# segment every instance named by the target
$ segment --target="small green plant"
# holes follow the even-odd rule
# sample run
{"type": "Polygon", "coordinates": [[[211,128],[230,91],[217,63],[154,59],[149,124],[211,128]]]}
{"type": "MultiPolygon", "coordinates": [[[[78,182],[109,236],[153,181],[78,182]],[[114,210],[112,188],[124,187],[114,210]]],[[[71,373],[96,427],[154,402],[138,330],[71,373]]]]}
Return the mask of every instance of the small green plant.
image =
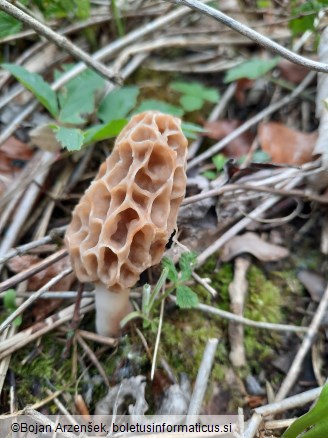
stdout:
{"type": "Polygon", "coordinates": [[[227,161],[227,157],[222,154],[218,154],[213,157],[212,156],[212,161],[215,166],[215,170],[209,170],[204,172],[203,174],[207,179],[212,180],[216,179],[218,177],[218,173],[222,171],[227,161]]]}
{"type": "Polygon", "coordinates": [[[323,388],[321,392],[318,400],[311,410],[299,418],[287,429],[283,435],[283,438],[322,438],[327,436],[328,426],[328,383],[323,388]]]}
{"type": "Polygon", "coordinates": [[[244,62],[239,65],[235,67],[230,69],[226,74],[224,80],[225,83],[229,83],[241,79],[246,78],[252,80],[256,79],[263,76],[276,67],[281,58],[277,57],[270,59],[263,59],[255,57],[248,61],[244,62]]]}
{"type": "MultiPolygon", "coordinates": [[[[45,19],[56,19],[60,18],[71,19],[85,19],[89,17],[90,13],[90,0],[20,0],[20,4],[30,9],[35,7],[38,9],[38,13],[43,15],[45,19]]],[[[0,14],[0,39],[10,35],[14,35],[22,30],[22,23],[8,14],[1,11],[0,14]]]]}
{"type": "Polygon", "coordinates": [[[189,309],[195,307],[198,303],[197,295],[185,284],[191,277],[198,256],[192,252],[186,252],[181,255],[179,262],[179,273],[171,259],[164,257],[162,262],[163,266],[163,269],[160,277],[153,289],[147,284],[143,287],[142,302],[142,306],[141,310],[133,311],[121,321],[122,328],[130,321],[137,318],[143,319],[143,328],[151,327],[152,331],[156,331],[157,323],[157,318],[154,317],[154,312],[163,299],[164,299],[176,290],[176,302],[178,306],[183,309],[189,309]],[[173,283],[164,294],[160,295],[160,291],[168,278],[173,283]]]}
{"type": "Polygon", "coordinates": [[[192,273],[197,261],[197,255],[192,252],[186,252],[181,255],[179,262],[179,273],[172,260],[164,256],[162,263],[164,267],[168,269],[167,277],[174,284],[165,294],[166,297],[175,290],[176,294],[177,304],[180,308],[187,309],[195,307],[198,303],[198,299],[196,294],[185,283],[191,279],[192,273]]]}
{"type": "MultiPolygon", "coordinates": [[[[147,110],[155,110],[181,117],[184,113],[183,109],[167,103],[155,100],[145,100],[135,109],[140,89],[136,86],[126,86],[113,90],[102,99],[97,110],[97,97],[103,93],[105,85],[105,80],[89,68],[63,86],[59,91],[55,92],[43,79],[39,74],[33,73],[20,66],[13,64],[2,64],[3,68],[7,70],[26,88],[33,93],[36,98],[56,121],[53,123],[49,123],[49,127],[54,131],[57,141],[69,151],[76,151],[94,142],[104,140],[116,136],[128,122],[128,116],[147,110]],[[95,118],[102,122],[87,128],[88,123],[95,118]]],[[[202,132],[203,128],[196,124],[183,122],[182,128],[187,138],[195,138],[198,133],[202,132]]],[[[63,72],[55,72],[55,79],[59,79],[63,72]]],[[[66,71],[73,66],[65,66],[66,71]]]]}
{"type": "MultiPolygon", "coordinates": [[[[5,292],[3,299],[4,308],[6,309],[8,316],[12,313],[17,309],[16,302],[16,292],[14,289],[10,289],[5,292]]],[[[18,317],[14,319],[13,324],[15,327],[19,327],[21,325],[22,321],[22,317],[18,315],[18,317]]]]}
{"type": "Polygon", "coordinates": [[[180,103],[185,112],[189,112],[201,109],[204,105],[206,101],[213,103],[218,103],[220,96],[217,90],[213,88],[207,87],[198,82],[189,82],[191,83],[177,81],[170,84],[171,89],[178,92],[182,94],[180,98],[180,103]]]}
{"type": "Polygon", "coordinates": [[[291,13],[294,18],[290,19],[289,26],[294,36],[296,36],[309,30],[312,31],[315,29],[315,19],[321,9],[328,7],[328,0],[323,0],[319,1],[315,0],[300,3],[300,2],[296,0],[291,0],[291,13]]]}
{"type": "MultiPolygon", "coordinates": [[[[50,123],[49,125],[55,133],[57,139],[61,145],[71,151],[80,150],[82,146],[88,145],[93,142],[116,136],[128,121],[124,118],[120,118],[122,113],[117,107],[115,112],[113,108],[110,120],[102,124],[98,124],[88,129],[81,129],[88,124],[88,120],[92,115],[96,113],[96,94],[101,93],[104,88],[104,80],[98,74],[93,71],[88,69],[75,78],[70,81],[56,93],[43,79],[39,74],[29,72],[24,68],[20,66],[12,64],[2,64],[2,67],[11,72],[15,78],[34,94],[37,99],[51,115],[55,119],[55,123],[50,123]]],[[[56,73],[56,78],[59,78],[60,73],[56,73]]],[[[124,94],[124,86],[120,91],[124,94]]]]}

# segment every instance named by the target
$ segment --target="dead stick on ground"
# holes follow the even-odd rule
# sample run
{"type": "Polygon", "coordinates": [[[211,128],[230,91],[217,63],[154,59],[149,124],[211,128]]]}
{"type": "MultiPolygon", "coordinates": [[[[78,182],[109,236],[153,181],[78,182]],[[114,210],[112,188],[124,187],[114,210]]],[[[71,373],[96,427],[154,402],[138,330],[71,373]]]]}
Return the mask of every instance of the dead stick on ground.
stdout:
{"type": "Polygon", "coordinates": [[[217,10],[197,0],[165,0],[171,3],[187,6],[222,23],[230,28],[252,40],[256,43],[269,50],[280,55],[291,62],[303,66],[308,69],[326,73],[328,73],[328,64],[311,60],[304,57],[293,52],[252,29],[217,10]]]}
{"type": "Polygon", "coordinates": [[[58,282],[63,278],[72,272],[72,268],[68,268],[53,278],[37,291],[34,293],[15,310],[0,326],[0,333],[2,333],[5,328],[9,325],[21,314],[35,301],[46,291],[51,287],[58,282]]]}
{"type": "Polygon", "coordinates": [[[76,336],[76,338],[78,342],[93,364],[94,364],[103,380],[107,387],[108,388],[110,388],[110,384],[107,376],[102,366],[99,362],[96,356],[92,350],[84,340],[79,334],[77,331],[76,336]]]}
{"type": "Polygon", "coordinates": [[[63,227],[56,228],[50,231],[48,235],[42,238],[16,247],[12,249],[6,254],[0,258],[0,265],[4,263],[14,257],[18,255],[22,255],[31,250],[61,238],[65,231],[68,226],[61,226],[63,227]]]}
{"type": "Polygon", "coordinates": [[[26,24],[35,30],[38,34],[42,35],[47,39],[53,42],[57,46],[73,56],[75,58],[83,62],[106,79],[118,83],[120,82],[119,78],[113,75],[112,71],[103,64],[93,58],[65,37],[54,31],[49,27],[40,22],[5,0],[0,0],[0,9],[20,21],[26,24]]]}
{"type": "Polygon", "coordinates": [[[309,327],[309,329],[303,340],[303,341],[294,359],[293,363],[288,372],[276,396],[276,401],[279,401],[285,398],[294,384],[301,370],[304,358],[311,347],[314,341],[320,326],[322,320],[326,312],[328,305],[328,286],[327,286],[323,296],[312,321],[309,327]]]}
{"type": "MultiPolygon", "coordinates": [[[[74,310],[74,305],[70,305],[42,321],[16,334],[7,340],[0,342],[0,360],[28,343],[36,339],[42,335],[52,330],[62,324],[68,321],[72,318],[74,310]]],[[[83,314],[94,309],[93,300],[94,299],[86,298],[82,299],[80,312],[83,314]]]]}
{"type": "Polygon", "coordinates": [[[255,435],[261,422],[262,422],[264,416],[279,414],[279,413],[302,406],[313,401],[318,398],[322,390],[322,386],[285,399],[281,401],[259,407],[254,410],[255,411],[252,417],[249,421],[243,438],[253,438],[255,435]]]}
{"type": "Polygon", "coordinates": [[[286,96],[278,102],[272,104],[247,121],[235,130],[229,134],[222,140],[212,146],[204,152],[193,159],[189,163],[187,167],[189,169],[196,166],[198,164],[217,153],[230,143],[230,142],[268,116],[282,108],[285,107],[297,97],[312,82],[317,73],[311,72],[306,77],[295,89],[291,94],[286,96]]]}
{"type": "MultiPolygon", "coordinates": [[[[233,313],[240,316],[243,316],[245,298],[247,293],[248,285],[246,277],[250,262],[246,257],[237,257],[235,260],[235,269],[233,281],[231,282],[229,286],[230,306],[233,313]]],[[[244,328],[242,324],[237,324],[233,322],[229,322],[229,332],[230,352],[229,357],[233,366],[240,367],[246,365],[246,360],[244,344],[244,328]]]]}
{"type": "MultiPolygon", "coordinates": [[[[214,360],[217,347],[218,343],[218,339],[213,338],[208,340],[203,356],[197,376],[190,402],[187,415],[190,416],[198,416],[200,412],[201,407],[204,397],[209,377],[214,360]]],[[[187,420],[193,422],[193,419],[187,420]]]]}
{"type": "Polygon", "coordinates": [[[0,292],[4,291],[31,277],[32,276],[45,269],[54,263],[63,258],[67,255],[67,249],[62,249],[57,252],[53,254],[45,259],[33,265],[29,268],[23,271],[0,283],[0,292]]]}

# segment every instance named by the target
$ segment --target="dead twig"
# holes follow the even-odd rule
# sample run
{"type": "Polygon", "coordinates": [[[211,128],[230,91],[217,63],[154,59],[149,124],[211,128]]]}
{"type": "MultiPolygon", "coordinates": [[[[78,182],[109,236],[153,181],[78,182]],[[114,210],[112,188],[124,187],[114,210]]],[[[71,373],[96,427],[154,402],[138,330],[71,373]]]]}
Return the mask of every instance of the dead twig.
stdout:
{"type": "MultiPolygon", "coordinates": [[[[212,314],[228,320],[248,326],[263,329],[278,331],[294,332],[299,333],[303,333],[308,331],[308,327],[290,325],[284,324],[277,324],[273,323],[256,321],[240,316],[234,314],[202,303],[198,303],[194,309],[198,309],[206,313],[212,314]]],[[[174,301],[176,301],[175,297],[169,296],[174,301]]]]}
{"type": "Polygon", "coordinates": [[[31,277],[32,276],[45,269],[54,263],[58,261],[67,256],[67,249],[62,249],[43,260],[33,265],[29,268],[23,271],[18,273],[10,278],[0,283],[0,292],[4,291],[31,277]]]}
{"type": "Polygon", "coordinates": [[[292,101],[302,92],[303,92],[316,76],[316,73],[310,72],[302,82],[295,89],[291,94],[286,96],[279,101],[272,104],[266,108],[244,123],[235,130],[229,134],[222,140],[215,144],[204,152],[193,159],[189,163],[187,167],[190,169],[194,167],[204,160],[219,152],[233,140],[259,122],[273,113],[289,104],[292,101]]]}
{"type": "MultiPolygon", "coordinates": [[[[235,260],[235,269],[233,281],[230,283],[229,288],[230,306],[233,313],[240,316],[243,316],[245,298],[247,293],[248,285],[246,277],[248,269],[250,266],[250,260],[244,257],[237,257],[235,260]]],[[[230,352],[229,357],[234,367],[240,367],[246,365],[246,358],[244,344],[244,328],[242,324],[237,324],[233,322],[229,322],[229,330],[230,352]]]]}
{"type": "Polygon", "coordinates": [[[328,64],[326,64],[308,59],[291,51],[277,43],[257,32],[245,25],[215,9],[197,0],[164,0],[170,3],[187,6],[220,22],[239,33],[254,41],[254,42],[271,51],[280,55],[291,62],[315,71],[326,73],[328,73],[328,64]]]}
{"type": "MultiPolygon", "coordinates": [[[[73,317],[74,309],[75,305],[70,305],[57,313],[34,325],[16,334],[10,338],[0,343],[0,360],[18,350],[27,344],[37,339],[44,334],[52,330],[68,321],[73,317]]],[[[80,313],[84,314],[94,309],[93,299],[85,298],[87,299],[82,299],[80,313]]]]}
{"type": "Polygon", "coordinates": [[[254,413],[247,425],[244,436],[243,438],[253,438],[257,432],[260,424],[263,420],[263,417],[270,415],[275,415],[285,411],[299,407],[311,402],[318,398],[323,388],[319,387],[296,395],[285,399],[281,401],[255,408],[254,413]]]}
{"type": "Polygon", "coordinates": [[[287,374],[276,396],[275,400],[279,401],[286,397],[290,390],[294,384],[301,370],[302,364],[305,357],[307,353],[311,347],[315,339],[320,326],[322,320],[325,315],[328,305],[328,286],[327,286],[316,312],[309,327],[308,331],[303,340],[301,345],[287,374]]]}
{"type": "Polygon", "coordinates": [[[4,329],[8,326],[20,315],[35,301],[46,291],[66,276],[72,273],[72,268],[68,268],[53,278],[37,291],[34,293],[25,301],[12,313],[10,315],[0,326],[0,333],[2,333],[4,329]]]}
{"type": "Polygon", "coordinates": [[[10,3],[6,0],[0,0],[0,9],[18,20],[26,24],[38,33],[54,43],[55,45],[64,50],[78,60],[83,62],[110,82],[119,83],[121,82],[119,76],[113,74],[111,70],[106,67],[105,65],[93,58],[65,37],[54,31],[49,27],[29,15],[10,3]]]}
{"type": "Polygon", "coordinates": [[[107,376],[103,368],[92,350],[80,335],[77,331],[76,334],[76,338],[78,342],[85,352],[93,364],[94,364],[102,378],[107,387],[110,388],[110,384],[107,376]]]}
{"type": "MultiPolygon", "coordinates": [[[[187,415],[190,416],[198,416],[200,412],[201,407],[204,397],[208,381],[215,357],[217,347],[219,340],[214,338],[208,340],[203,356],[198,372],[196,380],[190,402],[187,415]]],[[[191,418],[187,420],[192,422],[195,420],[191,418]]]]}
{"type": "Polygon", "coordinates": [[[61,226],[63,227],[56,228],[50,231],[48,235],[41,238],[37,240],[32,241],[26,244],[18,246],[8,251],[5,255],[0,258],[0,265],[6,262],[14,257],[25,254],[29,251],[38,247],[60,239],[66,230],[67,226],[61,226]]]}

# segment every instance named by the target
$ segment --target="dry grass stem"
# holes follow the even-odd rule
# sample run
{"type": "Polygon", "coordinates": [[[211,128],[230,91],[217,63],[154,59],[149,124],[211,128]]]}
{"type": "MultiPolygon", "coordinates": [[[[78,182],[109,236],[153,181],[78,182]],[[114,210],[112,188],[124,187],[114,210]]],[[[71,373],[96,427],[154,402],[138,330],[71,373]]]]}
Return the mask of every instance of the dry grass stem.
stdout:
{"type": "Polygon", "coordinates": [[[21,272],[20,272],[6,280],[0,283],[0,292],[4,291],[14,286],[23,281],[40,272],[56,262],[67,256],[67,249],[61,249],[43,260],[33,265],[29,268],[21,272]]]}
{"type": "Polygon", "coordinates": [[[192,416],[199,416],[201,408],[205,394],[210,373],[215,359],[215,355],[219,340],[214,338],[208,340],[198,372],[190,402],[187,415],[192,416]]]}
{"type": "MultiPolygon", "coordinates": [[[[269,330],[291,332],[300,333],[304,333],[308,331],[307,327],[298,326],[282,324],[278,324],[272,323],[255,321],[241,316],[236,315],[232,313],[216,308],[205,304],[199,303],[195,308],[207,313],[218,316],[225,319],[238,323],[252,327],[269,330]]],[[[175,297],[170,297],[171,299],[175,301],[175,297]]]]}
{"type": "Polygon", "coordinates": [[[292,409],[303,406],[313,401],[318,398],[322,390],[322,386],[296,395],[274,403],[255,408],[254,413],[247,425],[244,436],[243,438],[253,438],[257,432],[259,426],[263,420],[263,417],[271,415],[275,415],[286,411],[292,409]]]}
{"type": "MultiPolygon", "coordinates": [[[[246,278],[248,269],[250,266],[250,260],[243,257],[237,257],[235,260],[235,269],[233,281],[230,283],[229,287],[230,307],[232,312],[237,315],[242,317],[243,315],[245,299],[247,294],[248,287],[248,283],[246,278]]],[[[229,357],[233,366],[238,367],[244,366],[246,363],[246,357],[244,345],[244,328],[242,324],[237,324],[233,322],[229,322],[229,332],[230,352],[229,357]]]]}
{"type": "MultiPolygon", "coordinates": [[[[32,326],[16,334],[9,339],[0,343],[0,359],[17,350],[48,332],[72,319],[75,306],[74,304],[63,309],[57,313],[47,318],[43,322],[39,322],[32,326]]],[[[81,303],[80,314],[84,314],[94,309],[93,300],[88,298],[82,299],[81,303]]]]}
{"type": "Polygon", "coordinates": [[[20,315],[35,301],[46,291],[66,276],[72,273],[72,268],[67,268],[62,272],[57,275],[44,285],[44,286],[34,293],[25,301],[13,312],[10,315],[0,326],[0,333],[2,333],[5,328],[9,325],[20,315]]]}
{"type": "Polygon", "coordinates": [[[325,315],[328,305],[328,286],[327,286],[321,300],[316,312],[309,327],[308,331],[305,336],[300,347],[288,372],[276,396],[275,401],[280,401],[286,397],[294,384],[301,370],[302,365],[305,357],[312,345],[316,337],[321,323],[325,315]]]}
{"type": "Polygon", "coordinates": [[[32,241],[26,244],[18,246],[8,251],[5,255],[0,258],[0,265],[6,262],[14,257],[25,254],[31,250],[57,240],[61,238],[66,230],[67,226],[61,226],[63,227],[56,228],[50,231],[48,235],[37,240],[32,241]]]}
{"type": "Polygon", "coordinates": [[[107,376],[103,368],[99,362],[96,356],[92,350],[84,340],[78,332],[76,332],[76,337],[78,342],[86,354],[97,369],[104,382],[109,389],[110,385],[110,384],[107,376]]]}
{"type": "Polygon", "coordinates": [[[212,146],[189,162],[188,169],[190,169],[194,167],[206,159],[211,157],[216,154],[226,146],[233,140],[246,131],[264,119],[278,110],[286,106],[296,98],[299,94],[305,90],[308,85],[312,82],[316,75],[314,72],[310,72],[306,77],[294,90],[291,94],[284,97],[277,102],[273,103],[269,106],[248,120],[240,126],[235,130],[229,134],[222,140],[212,146]]]}

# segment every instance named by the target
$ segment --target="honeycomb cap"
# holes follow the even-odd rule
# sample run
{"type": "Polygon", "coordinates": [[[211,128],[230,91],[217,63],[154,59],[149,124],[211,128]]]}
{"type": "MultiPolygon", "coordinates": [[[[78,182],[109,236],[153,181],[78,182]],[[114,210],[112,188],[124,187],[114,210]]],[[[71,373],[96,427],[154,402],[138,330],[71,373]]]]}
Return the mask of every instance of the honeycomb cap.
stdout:
{"type": "Polygon", "coordinates": [[[143,270],[160,262],[166,244],[176,225],[178,209],[185,195],[186,183],[185,169],[187,149],[187,140],[181,130],[181,121],[173,116],[153,111],[147,111],[133,117],[117,138],[112,153],[100,167],[98,174],[73,211],[72,220],[67,230],[65,239],[77,277],[82,282],[102,282],[107,289],[115,292],[132,287],[137,281],[143,270]]]}

